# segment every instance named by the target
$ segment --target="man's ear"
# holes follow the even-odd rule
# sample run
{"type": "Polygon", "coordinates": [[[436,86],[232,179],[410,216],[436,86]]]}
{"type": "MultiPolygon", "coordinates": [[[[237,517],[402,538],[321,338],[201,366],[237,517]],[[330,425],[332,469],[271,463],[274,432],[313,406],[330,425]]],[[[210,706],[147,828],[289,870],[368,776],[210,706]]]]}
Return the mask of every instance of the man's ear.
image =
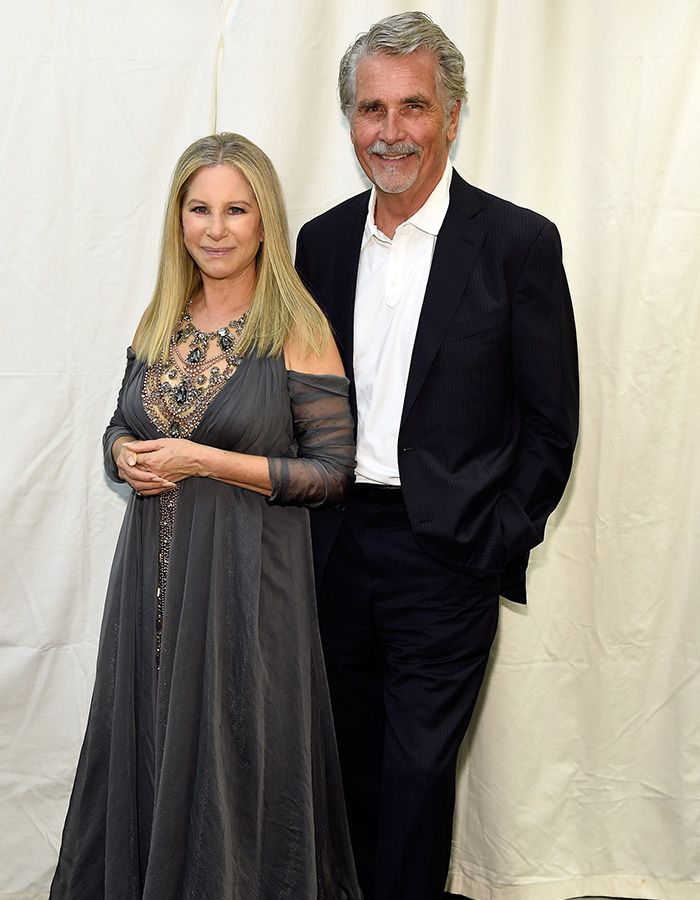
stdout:
{"type": "Polygon", "coordinates": [[[462,101],[458,100],[453,105],[448,122],[446,133],[446,137],[451,144],[455,139],[457,135],[462,101]]]}

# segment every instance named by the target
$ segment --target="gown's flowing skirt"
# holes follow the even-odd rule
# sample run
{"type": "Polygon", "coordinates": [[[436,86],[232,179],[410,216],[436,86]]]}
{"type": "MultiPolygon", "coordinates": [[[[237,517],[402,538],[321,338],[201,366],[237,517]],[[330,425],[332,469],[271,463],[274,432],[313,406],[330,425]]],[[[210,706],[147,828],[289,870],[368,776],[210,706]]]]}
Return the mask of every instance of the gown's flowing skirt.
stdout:
{"type": "MultiPolygon", "coordinates": [[[[304,900],[358,897],[347,835],[331,715],[316,621],[307,510],[269,505],[261,495],[209,479],[191,478],[180,484],[169,555],[159,667],[155,655],[160,499],[131,496],[116,549],[99,645],[96,684],[50,900],[304,900]]],[[[285,454],[293,440],[285,369],[281,361],[250,357],[213,400],[191,439],[217,446],[268,455],[285,454]]],[[[119,401],[129,431],[145,439],[158,436],[139,401],[144,367],[131,356],[119,401]]]]}

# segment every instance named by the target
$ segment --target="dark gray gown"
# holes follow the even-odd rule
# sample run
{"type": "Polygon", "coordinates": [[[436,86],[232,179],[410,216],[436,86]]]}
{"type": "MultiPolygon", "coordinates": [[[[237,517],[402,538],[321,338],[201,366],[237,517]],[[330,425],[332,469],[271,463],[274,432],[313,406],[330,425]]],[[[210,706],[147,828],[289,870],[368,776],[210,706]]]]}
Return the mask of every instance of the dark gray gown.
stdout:
{"type": "MultiPolygon", "coordinates": [[[[131,494],[112,566],[99,645],[95,690],[49,900],[305,900],[360,897],[352,861],[328,695],[317,628],[307,510],[296,504],[319,505],[340,500],[352,477],[353,449],[346,379],[287,372],[283,361],[249,355],[209,404],[191,439],[201,443],[270,457],[273,498],[210,479],[192,477],[180,483],[169,549],[159,667],[155,654],[160,520],[160,500],[131,494]]],[[[119,480],[110,449],[117,436],[130,433],[144,440],[162,436],[144,412],[141,395],[146,366],[130,352],[117,408],[105,435],[105,464],[110,477],[119,480]]]]}

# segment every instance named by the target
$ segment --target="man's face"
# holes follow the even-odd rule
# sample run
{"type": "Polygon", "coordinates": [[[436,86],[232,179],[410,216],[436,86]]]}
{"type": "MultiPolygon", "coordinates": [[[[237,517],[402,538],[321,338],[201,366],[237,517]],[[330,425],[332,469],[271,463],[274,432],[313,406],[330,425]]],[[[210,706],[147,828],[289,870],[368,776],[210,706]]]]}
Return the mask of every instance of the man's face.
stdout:
{"type": "Polygon", "coordinates": [[[457,133],[460,104],[455,104],[445,128],[445,107],[437,96],[435,55],[428,51],[420,50],[403,57],[381,55],[365,57],[360,60],[356,73],[356,102],[351,131],[351,137],[360,165],[379,190],[388,194],[403,194],[422,205],[437,184],[444,170],[450,143],[457,133]]]}

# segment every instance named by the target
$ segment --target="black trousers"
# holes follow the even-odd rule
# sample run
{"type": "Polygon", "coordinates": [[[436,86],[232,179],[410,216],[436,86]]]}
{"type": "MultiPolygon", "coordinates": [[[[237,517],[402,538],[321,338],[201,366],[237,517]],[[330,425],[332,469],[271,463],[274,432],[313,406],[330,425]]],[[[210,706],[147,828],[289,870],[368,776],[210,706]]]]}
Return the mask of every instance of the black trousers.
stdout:
{"type": "Polygon", "coordinates": [[[443,897],[450,856],[457,755],[473,711],[497,625],[499,576],[477,578],[450,570],[420,548],[415,539],[403,504],[385,505],[363,502],[351,496],[346,503],[344,520],[325,569],[319,596],[319,617],[334,714],[351,836],[359,878],[366,900],[437,900],[443,897]]]}

